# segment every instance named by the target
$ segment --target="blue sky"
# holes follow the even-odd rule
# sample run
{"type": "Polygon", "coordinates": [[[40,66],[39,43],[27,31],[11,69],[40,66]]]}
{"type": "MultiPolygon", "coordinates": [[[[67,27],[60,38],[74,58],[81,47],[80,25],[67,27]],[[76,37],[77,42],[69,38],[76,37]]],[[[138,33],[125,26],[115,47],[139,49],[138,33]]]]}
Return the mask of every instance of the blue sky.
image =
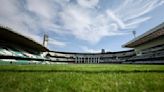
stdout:
{"type": "Polygon", "coordinates": [[[43,37],[44,33],[48,34],[49,38],[48,47],[50,50],[59,51],[82,52],[100,52],[102,48],[108,51],[118,51],[127,50],[127,48],[122,48],[121,46],[134,38],[131,31],[135,30],[137,34],[136,35],[140,35],[154,27],[164,22],[164,0],[0,0],[0,25],[6,26],[11,28],[15,31],[34,40],[39,43],[42,44],[43,37]]]}

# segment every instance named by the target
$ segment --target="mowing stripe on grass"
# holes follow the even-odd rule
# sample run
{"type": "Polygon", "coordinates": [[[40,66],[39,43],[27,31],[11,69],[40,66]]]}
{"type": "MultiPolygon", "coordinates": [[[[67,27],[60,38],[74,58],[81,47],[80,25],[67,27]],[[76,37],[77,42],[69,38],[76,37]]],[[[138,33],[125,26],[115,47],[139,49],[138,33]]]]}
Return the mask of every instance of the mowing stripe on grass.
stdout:
{"type": "Polygon", "coordinates": [[[90,71],[76,70],[0,70],[0,72],[18,72],[16,73],[23,72],[38,72],[47,73],[56,72],[71,73],[90,73],[88,74],[93,73],[149,73],[147,72],[151,73],[149,72],[154,73],[164,73],[164,70],[133,70],[129,71],[123,70],[110,70],[112,71],[108,70],[94,71],[90,71]]]}

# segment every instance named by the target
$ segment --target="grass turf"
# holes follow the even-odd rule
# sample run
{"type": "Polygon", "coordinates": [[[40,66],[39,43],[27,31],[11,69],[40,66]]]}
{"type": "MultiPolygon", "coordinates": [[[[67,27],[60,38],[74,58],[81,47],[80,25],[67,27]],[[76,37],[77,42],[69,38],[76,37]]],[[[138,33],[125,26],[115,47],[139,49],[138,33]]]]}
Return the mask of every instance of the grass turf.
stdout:
{"type": "Polygon", "coordinates": [[[1,65],[0,68],[0,92],[164,92],[164,65],[114,65],[94,64],[68,64],[64,65],[1,65]]]}

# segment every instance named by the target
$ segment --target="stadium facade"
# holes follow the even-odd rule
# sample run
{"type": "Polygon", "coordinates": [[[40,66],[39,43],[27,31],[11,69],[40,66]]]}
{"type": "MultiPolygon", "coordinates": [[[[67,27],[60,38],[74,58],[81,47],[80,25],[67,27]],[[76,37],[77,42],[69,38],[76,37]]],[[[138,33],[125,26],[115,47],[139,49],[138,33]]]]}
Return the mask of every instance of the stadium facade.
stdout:
{"type": "Polygon", "coordinates": [[[0,42],[1,40],[0,47],[0,61],[7,62],[19,62],[23,60],[28,62],[29,63],[37,62],[38,63],[74,63],[83,64],[81,63],[88,64],[93,63],[95,64],[100,63],[98,64],[115,63],[119,63],[117,64],[126,63],[147,64],[164,64],[164,23],[163,23],[158,26],[145,33],[142,35],[135,38],[131,41],[122,46],[124,47],[131,48],[133,50],[114,52],[105,52],[105,50],[101,50],[103,51],[99,53],[86,53],[70,52],[50,51],[45,47],[47,44],[48,40],[48,36],[46,35],[44,36],[44,40],[43,45],[39,44],[36,42],[26,37],[14,32],[11,30],[7,28],[1,27],[0,30],[0,42]]]}
{"type": "Polygon", "coordinates": [[[70,63],[86,63],[84,64],[93,63],[121,63],[125,61],[133,56],[135,56],[135,54],[134,50],[130,50],[128,51],[113,52],[97,53],[84,53],[68,52],[60,52],[54,51],[48,52],[47,56],[53,61],[61,62],[70,63]]]}

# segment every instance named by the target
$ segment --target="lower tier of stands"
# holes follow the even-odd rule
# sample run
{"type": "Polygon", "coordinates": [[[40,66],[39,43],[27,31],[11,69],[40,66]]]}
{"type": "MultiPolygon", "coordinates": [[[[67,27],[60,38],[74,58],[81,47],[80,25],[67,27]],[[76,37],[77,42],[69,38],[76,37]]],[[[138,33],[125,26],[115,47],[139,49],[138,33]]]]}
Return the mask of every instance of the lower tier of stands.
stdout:
{"type": "Polygon", "coordinates": [[[48,61],[50,60],[46,58],[43,54],[44,53],[37,52],[39,51],[34,50],[24,47],[20,47],[16,45],[3,41],[0,40],[0,64],[36,64],[43,63],[43,61],[48,61]]]}

